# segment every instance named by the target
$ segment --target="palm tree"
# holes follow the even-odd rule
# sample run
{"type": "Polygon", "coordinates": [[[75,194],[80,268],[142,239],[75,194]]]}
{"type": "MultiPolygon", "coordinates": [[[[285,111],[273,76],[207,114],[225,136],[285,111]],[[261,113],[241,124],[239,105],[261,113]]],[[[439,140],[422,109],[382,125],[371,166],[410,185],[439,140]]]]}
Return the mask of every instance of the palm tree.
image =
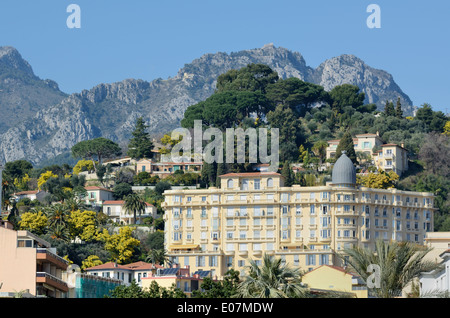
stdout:
{"type": "Polygon", "coordinates": [[[59,225],[68,227],[69,210],[67,206],[57,203],[59,204],[56,204],[52,205],[45,210],[45,213],[48,219],[50,227],[53,227],[59,225]]]}
{"type": "Polygon", "coordinates": [[[423,272],[428,272],[441,266],[433,261],[424,260],[425,255],[430,252],[431,248],[414,244],[410,242],[398,242],[392,241],[387,243],[382,240],[378,240],[375,247],[375,251],[361,247],[355,247],[344,250],[344,255],[337,254],[342,258],[345,258],[351,269],[357,272],[365,282],[373,278],[372,276],[373,272],[368,269],[369,265],[379,265],[379,285],[369,289],[376,297],[383,298],[387,298],[398,297],[402,295],[402,290],[423,272]]]}
{"type": "Polygon", "coordinates": [[[146,258],[146,261],[151,263],[154,264],[163,264],[170,261],[169,260],[169,259],[167,255],[166,256],[166,251],[163,249],[153,249],[149,251],[146,258]]]}
{"type": "Polygon", "coordinates": [[[139,195],[135,193],[131,193],[125,197],[125,202],[124,207],[127,213],[133,213],[134,215],[134,224],[136,224],[137,218],[136,216],[138,212],[140,214],[145,211],[146,205],[145,201],[143,201],[139,195]]]}
{"type": "Polygon", "coordinates": [[[249,275],[237,286],[237,297],[252,298],[277,298],[300,297],[306,297],[308,294],[307,288],[302,286],[301,281],[302,273],[299,268],[291,268],[282,263],[281,259],[277,259],[273,258],[269,255],[265,254],[262,261],[262,265],[260,267],[254,260],[250,260],[249,275]]]}

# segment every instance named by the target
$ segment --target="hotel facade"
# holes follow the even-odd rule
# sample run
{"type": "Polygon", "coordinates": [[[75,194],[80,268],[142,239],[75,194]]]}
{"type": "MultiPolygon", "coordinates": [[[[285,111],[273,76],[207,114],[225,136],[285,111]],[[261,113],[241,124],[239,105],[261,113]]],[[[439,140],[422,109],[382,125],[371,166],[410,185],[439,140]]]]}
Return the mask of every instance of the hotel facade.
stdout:
{"type": "Polygon", "coordinates": [[[172,261],[182,266],[189,266],[193,270],[207,270],[220,279],[231,268],[243,272],[251,259],[260,263],[264,254],[270,254],[293,266],[309,271],[323,265],[342,265],[342,259],[335,254],[356,245],[373,248],[377,239],[415,242],[422,245],[427,232],[433,231],[433,193],[402,191],[395,189],[374,189],[357,186],[355,167],[344,153],[333,167],[332,182],[325,186],[305,187],[297,185],[285,188],[283,176],[273,172],[232,173],[222,175],[220,188],[213,187],[191,190],[169,190],[164,192],[165,248],[172,261]]]}

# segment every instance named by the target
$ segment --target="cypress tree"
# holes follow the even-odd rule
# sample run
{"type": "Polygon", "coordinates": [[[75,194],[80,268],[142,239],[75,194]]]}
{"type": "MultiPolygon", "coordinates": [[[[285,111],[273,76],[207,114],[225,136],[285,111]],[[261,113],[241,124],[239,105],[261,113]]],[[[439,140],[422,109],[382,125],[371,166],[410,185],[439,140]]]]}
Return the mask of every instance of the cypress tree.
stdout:
{"type": "Polygon", "coordinates": [[[347,132],[345,132],[338,145],[336,151],[336,159],[338,159],[342,155],[342,151],[346,150],[346,156],[350,158],[354,164],[357,163],[357,159],[356,154],[354,147],[354,144],[352,136],[348,130],[347,132]]]}
{"type": "Polygon", "coordinates": [[[399,96],[397,102],[395,112],[396,117],[401,119],[402,117],[403,119],[403,111],[402,111],[400,98],[399,96]]]}
{"type": "Polygon", "coordinates": [[[387,116],[395,116],[396,114],[393,103],[388,101],[386,101],[384,113],[387,116]]]}

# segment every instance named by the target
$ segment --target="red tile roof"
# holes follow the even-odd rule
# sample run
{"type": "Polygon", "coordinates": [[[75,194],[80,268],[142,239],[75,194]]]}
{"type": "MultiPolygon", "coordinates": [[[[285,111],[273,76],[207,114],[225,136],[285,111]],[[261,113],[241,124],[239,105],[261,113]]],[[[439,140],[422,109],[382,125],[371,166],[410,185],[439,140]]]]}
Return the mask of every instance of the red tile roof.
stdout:
{"type": "Polygon", "coordinates": [[[40,191],[37,190],[33,190],[35,191],[23,191],[15,193],[13,194],[16,195],[25,195],[32,194],[36,194],[40,191]]]}
{"type": "Polygon", "coordinates": [[[152,263],[148,263],[141,261],[137,262],[124,265],[118,264],[114,262],[110,262],[95,266],[84,269],[87,270],[104,270],[118,268],[118,269],[131,270],[144,270],[148,269],[149,270],[153,268],[163,268],[163,266],[157,264],[153,265],[152,263]]]}
{"type": "Polygon", "coordinates": [[[112,192],[112,190],[101,187],[95,186],[86,186],[85,189],[89,191],[90,190],[102,190],[112,192]]]}

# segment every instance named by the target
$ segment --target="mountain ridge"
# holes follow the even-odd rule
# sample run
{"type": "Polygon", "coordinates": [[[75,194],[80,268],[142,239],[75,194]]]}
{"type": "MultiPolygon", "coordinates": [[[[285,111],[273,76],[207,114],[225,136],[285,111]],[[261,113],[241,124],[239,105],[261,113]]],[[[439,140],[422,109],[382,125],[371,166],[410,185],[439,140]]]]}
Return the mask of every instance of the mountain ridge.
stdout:
{"type": "MultiPolygon", "coordinates": [[[[21,122],[9,128],[0,135],[1,161],[10,161],[24,158],[36,164],[66,152],[77,142],[101,136],[123,143],[129,138],[137,118],[143,116],[149,126],[150,134],[159,135],[178,127],[187,107],[205,99],[214,94],[217,76],[232,69],[238,69],[253,63],[264,63],[277,72],[281,78],[296,77],[306,81],[321,85],[327,90],[344,83],[358,85],[366,94],[366,103],[376,103],[381,110],[386,99],[395,100],[400,96],[406,113],[412,109],[412,103],[409,98],[394,81],[392,75],[385,71],[372,68],[355,56],[347,54],[326,60],[316,68],[309,67],[301,54],[272,44],[268,44],[260,48],[228,53],[207,53],[180,68],[176,75],[172,78],[149,81],[138,79],[127,79],[109,84],[101,83],[89,89],[68,95],[61,92],[62,98],[37,107],[34,116],[27,117],[21,122]]],[[[23,72],[32,72],[31,66],[25,61],[11,61],[23,72]]],[[[45,85],[37,76],[34,80],[41,85],[45,85]]],[[[0,67],[2,57],[0,52],[0,67]]],[[[55,93],[60,91],[53,88],[55,93]]]]}

